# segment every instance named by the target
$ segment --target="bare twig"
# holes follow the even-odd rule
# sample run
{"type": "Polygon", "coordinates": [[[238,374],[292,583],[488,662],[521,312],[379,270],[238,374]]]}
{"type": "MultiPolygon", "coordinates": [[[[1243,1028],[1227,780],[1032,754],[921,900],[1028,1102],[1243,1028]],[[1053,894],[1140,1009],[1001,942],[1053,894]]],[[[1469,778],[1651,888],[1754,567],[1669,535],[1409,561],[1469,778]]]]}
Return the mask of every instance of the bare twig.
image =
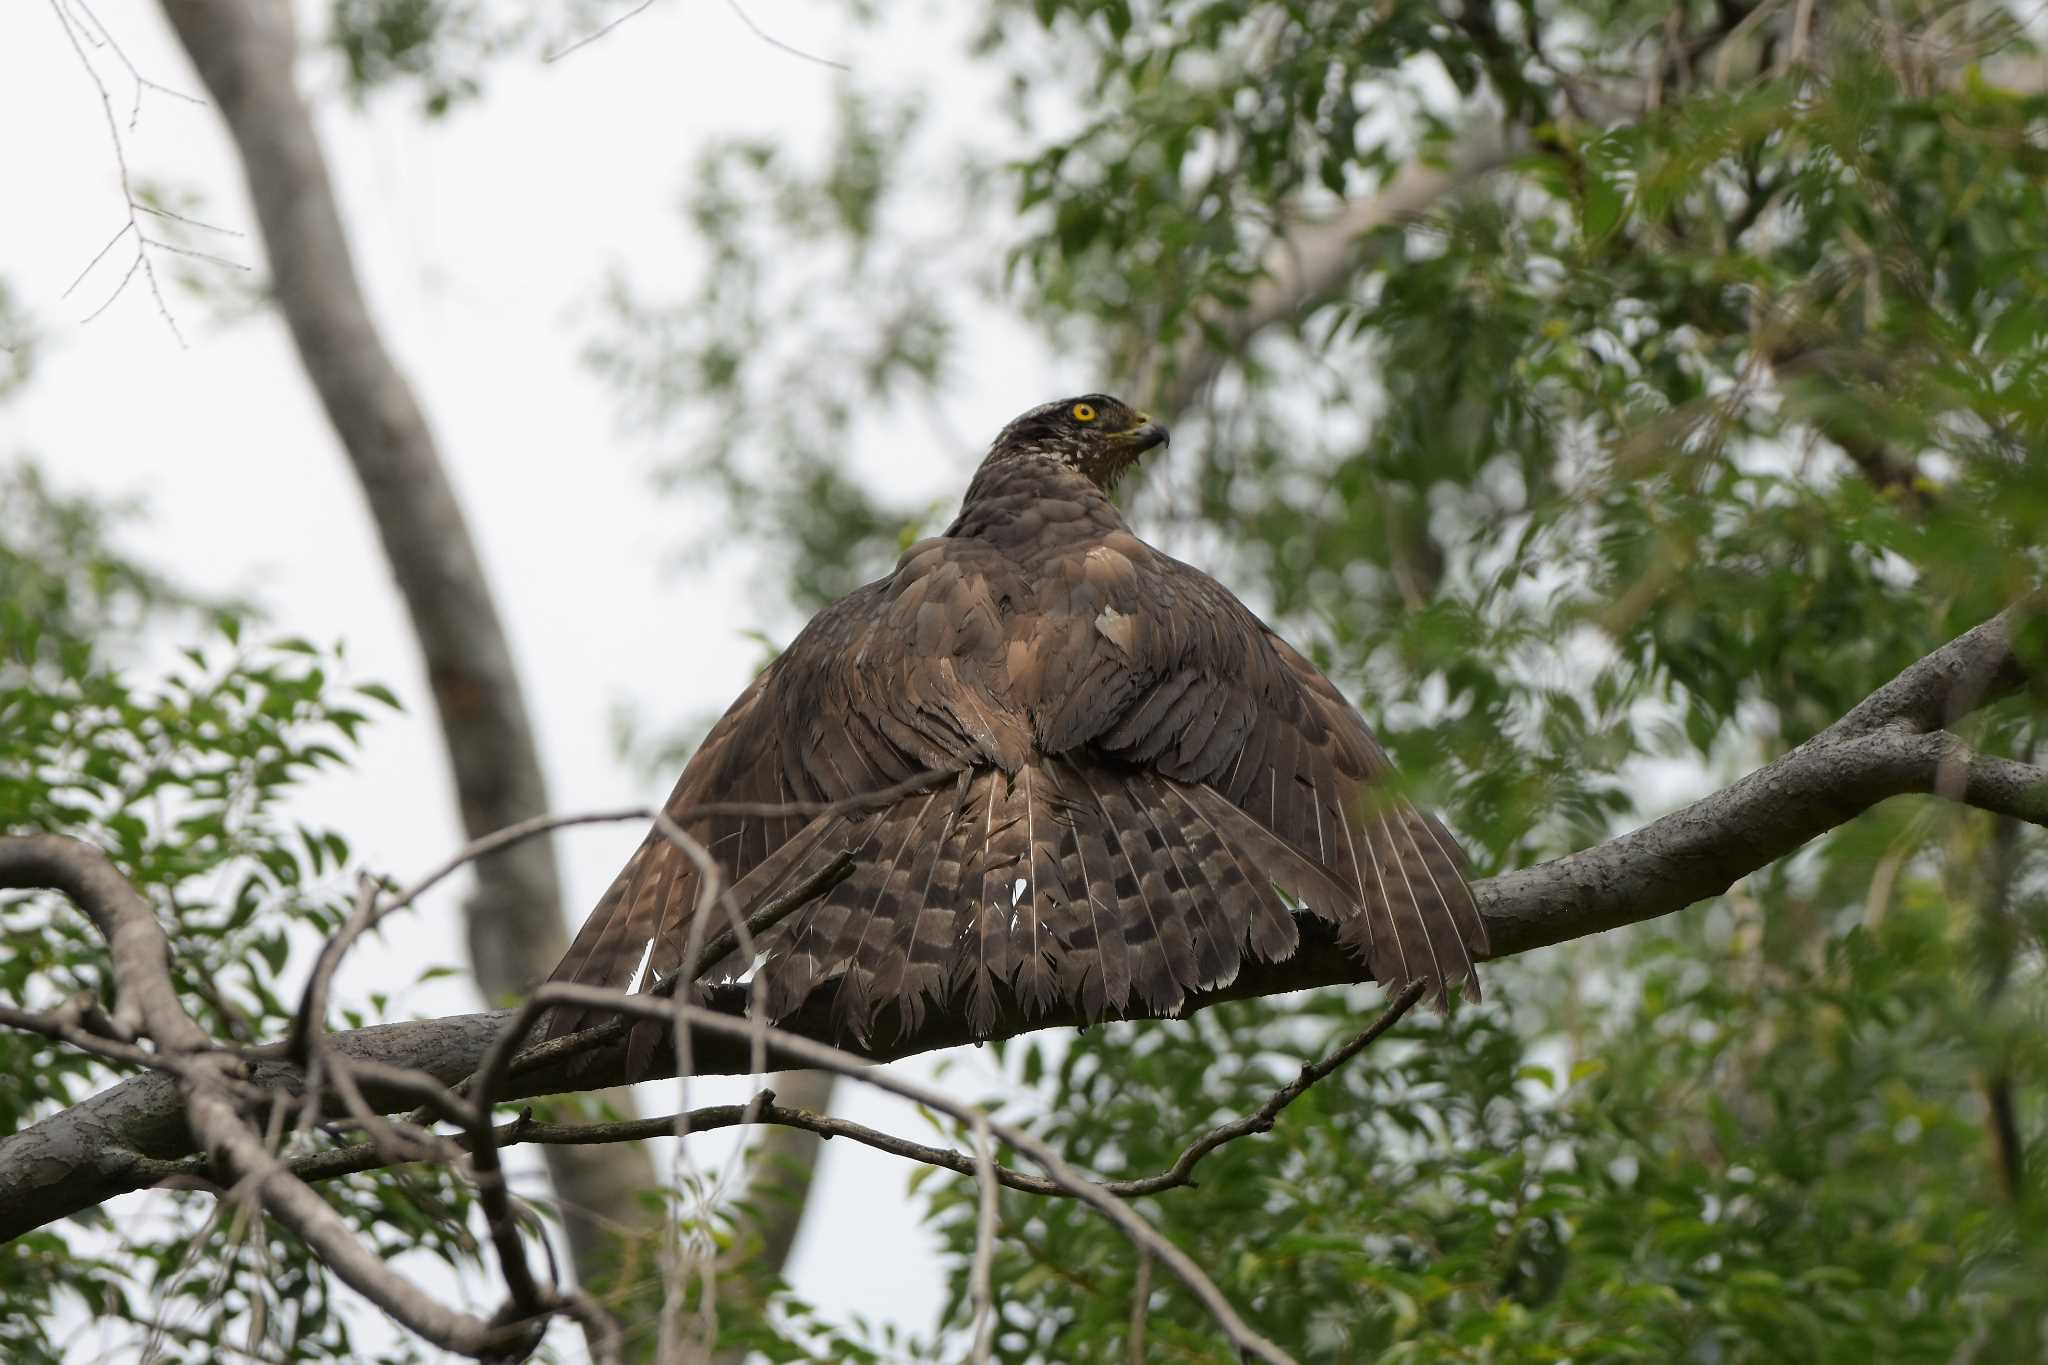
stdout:
{"type": "Polygon", "coordinates": [[[325,997],[333,971],[339,964],[339,952],[328,954],[334,940],[345,935],[351,925],[375,913],[378,891],[375,879],[365,873],[358,875],[356,896],[350,916],[324,946],[303,995],[287,1041],[288,1054],[304,1064],[307,1072],[306,1096],[302,1109],[302,1127],[308,1130],[319,1123],[327,1054],[321,1045],[325,1032],[325,997]]]}
{"type": "MultiPolygon", "coordinates": [[[[232,270],[247,272],[250,268],[244,264],[210,253],[187,247],[138,233],[138,241],[143,247],[153,246],[159,249],[201,260],[232,270]]],[[[138,204],[137,211],[142,211],[138,204]]]]}
{"type": "MultiPolygon", "coordinates": [[[[850,70],[845,64],[802,50],[767,33],[755,22],[737,0],[726,0],[728,6],[755,38],[774,48],[805,61],[841,71],[850,70]]],[[[608,36],[619,27],[651,7],[655,0],[640,0],[635,5],[567,46],[544,55],[543,63],[556,62],[608,36]]]]}
{"type": "Polygon", "coordinates": [[[511,1295],[511,1303],[523,1317],[539,1316],[548,1300],[533,1277],[496,1144],[490,1121],[491,1107],[481,1098],[471,1106],[472,1116],[468,1130],[470,1158],[478,1196],[501,1271],[511,1295]]]}
{"type": "MultiPolygon", "coordinates": [[[[863,1058],[814,1040],[773,1028],[766,1030],[773,1047],[809,1066],[835,1071],[966,1123],[985,1122],[989,1132],[1039,1165],[1049,1179],[1102,1214],[1136,1246],[1157,1257],[1182,1281],[1240,1353],[1277,1365],[1291,1365],[1291,1358],[1248,1326],[1198,1264],[1109,1191],[1072,1168],[1054,1148],[1025,1131],[989,1118],[985,1113],[934,1088],[870,1066],[863,1058]]],[[[686,1015],[692,1027],[747,1040],[758,1024],[681,1001],[671,1003],[555,981],[540,988],[535,997],[549,1004],[572,1004],[592,1010],[614,1009],[644,1018],[667,1019],[672,1010],[686,1015]]]]}
{"type": "Polygon", "coordinates": [[[106,312],[121,295],[127,284],[137,272],[145,267],[146,262],[143,254],[138,252],[112,293],[99,305],[80,319],[81,325],[88,324],[106,312]]]}
{"type": "Polygon", "coordinates": [[[851,70],[846,64],[800,49],[769,34],[762,29],[737,0],[727,0],[728,7],[757,39],[776,49],[801,60],[843,72],[851,70]]]}
{"type": "MultiPolygon", "coordinates": [[[[220,235],[237,238],[246,236],[241,231],[212,223],[157,206],[141,203],[135,205],[138,212],[161,218],[220,235]]],[[[248,267],[236,266],[242,270],[248,267]]]]}
{"type": "MultiPolygon", "coordinates": [[[[2012,961],[2011,945],[2017,932],[2011,897],[2022,864],[2018,822],[2004,816],[1993,823],[1982,861],[1979,919],[1979,933],[1987,949],[1982,998],[1985,1013],[1994,1013],[2010,981],[2012,961]]],[[[2010,1061],[2002,1057],[1983,1078],[1991,1149],[2005,1200],[2015,1205],[2024,1198],[2026,1189],[2025,1144],[2015,1101],[2010,1061]]]]}
{"type": "Polygon", "coordinates": [[[240,263],[148,237],[142,227],[140,215],[144,213],[209,226],[170,212],[152,209],[143,203],[133,187],[121,125],[115,113],[112,95],[85,48],[86,41],[107,47],[126,68],[136,87],[128,126],[131,131],[139,120],[144,92],[151,90],[197,105],[204,102],[144,78],[96,14],[82,3],[77,6],[91,26],[87,28],[65,10],[62,0],[51,0],[50,8],[98,95],[113,151],[127,220],[64,292],[67,298],[122,239],[132,237],[136,254],[113,292],[81,321],[89,324],[114,303],[139,271],[144,277],[161,317],[181,346],[186,343],[169,309],[148,249],[154,247],[192,256],[229,268],[247,270],[240,263]]]}
{"type": "Polygon", "coordinates": [[[1330,1075],[1394,1026],[1422,998],[1426,983],[1414,982],[1393,999],[1372,1023],[1320,1061],[1304,1065],[1297,1077],[1274,1093],[1251,1115],[1216,1126],[1188,1146],[1166,1172],[1142,1180],[1114,1183],[1109,1187],[1116,1193],[1130,1195],[1148,1194],[1192,1182],[1192,1173],[1197,1163],[1212,1151],[1241,1136],[1270,1131],[1281,1112],[1316,1083],[1330,1075]]]}
{"type": "MultiPolygon", "coordinates": [[[[107,241],[63,291],[59,298],[68,298],[84,281],[101,261],[134,230],[132,223],[122,227],[113,235],[107,241]]],[[[131,272],[135,267],[131,264],[131,272]]],[[[106,305],[102,304],[102,311],[106,305]]]]}
{"type": "Polygon", "coordinates": [[[66,1043],[79,1050],[116,1064],[145,1069],[168,1069],[155,1054],[112,1035],[112,1031],[92,1027],[84,1022],[84,1005],[90,1003],[88,997],[84,1001],[74,999],[55,1009],[38,1012],[0,1004],[0,1026],[37,1034],[66,1043]]]}
{"type": "Polygon", "coordinates": [[[1151,1261],[1149,1255],[1140,1253],[1136,1268],[1127,1336],[1126,1355],[1127,1365],[1146,1365],[1145,1349],[1151,1292],[1151,1261]]]}
{"type": "Polygon", "coordinates": [[[137,127],[145,93],[153,91],[172,99],[196,106],[205,106],[203,99],[165,85],[143,76],[107,26],[84,0],[70,0],[71,4],[87,19],[97,33],[96,46],[103,45],[111,52],[126,70],[134,86],[134,95],[127,127],[132,131],[137,127]]]}
{"type": "MultiPolygon", "coordinates": [[[[703,847],[664,811],[655,817],[656,831],[691,863],[697,875],[697,894],[690,916],[674,992],[678,1007],[670,1022],[678,1089],[678,1115],[675,1121],[672,1184],[676,1192],[691,1191],[698,1197],[695,1216],[686,1222],[674,1217],[666,1221],[661,1253],[663,1300],[658,1332],[658,1355],[669,1360],[681,1354],[683,1314],[693,1269],[699,1286],[696,1339],[692,1343],[693,1357],[708,1357],[716,1346],[717,1324],[715,1252],[710,1236],[714,1196],[696,1166],[688,1130],[689,1090],[693,1073],[691,1035],[681,1004],[698,1002],[697,977],[703,966],[704,933],[714,906],[725,909],[734,937],[744,939],[751,958],[751,941],[737,907],[724,894],[724,872],[703,847]]],[[[765,1042],[757,981],[752,1001],[758,1026],[751,1042],[749,1075],[758,1076],[765,1068],[765,1042]]],[[[636,1049],[629,1040],[629,1055],[636,1049]]]]}
{"type": "Polygon", "coordinates": [[[576,40],[566,47],[543,55],[543,63],[554,63],[605,37],[620,26],[651,7],[655,0],[639,0],[633,7],[608,21],[592,32],[576,40]]]}
{"type": "Polygon", "coordinates": [[[558,1311],[577,1320],[584,1330],[593,1365],[623,1365],[622,1336],[618,1321],[588,1294],[579,1289],[560,1294],[558,1301],[558,1311]]]}
{"type": "MultiPolygon", "coordinates": [[[[380,1114],[370,1105],[359,1084],[358,1072],[369,1073],[373,1065],[336,1055],[326,1072],[329,1083],[341,1099],[350,1118],[365,1131],[376,1148],[401,1155],[406,1160],[448,1160],[460,1154],[459,1149],[431,1129],[402,1120],[393,1121],[380,1114]]],[[[301,1106],[302,1117],[316,1111],[318,1096],[308,1093],[301,1106]]],[[[389,1068],[388,1072],[404,1073],[404,1068],[389,1068]]],[[[380,1078],[388,1083],[392,1078],[388,1073],[380,1078]]]]}
{"type": "Polygon", "coordinates": [[[990,1126],[986,1115],[977,1110],[973,1121],[975,1176],[977,1187],[977,1211],[975,1244],[970,1278],[975,1327],[972,1359],[975,1365],[987,1365],[991,1357],[996,1318],[992,1281],[992,1271],[998,1208],[998,1188],[990,1126]]]}

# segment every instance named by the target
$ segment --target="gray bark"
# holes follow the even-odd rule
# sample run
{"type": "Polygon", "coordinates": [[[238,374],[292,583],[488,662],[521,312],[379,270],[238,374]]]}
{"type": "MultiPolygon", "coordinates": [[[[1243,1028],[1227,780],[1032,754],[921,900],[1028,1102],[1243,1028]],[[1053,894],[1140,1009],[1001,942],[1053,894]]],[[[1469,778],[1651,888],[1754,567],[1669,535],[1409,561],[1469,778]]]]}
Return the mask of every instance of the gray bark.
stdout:
{"type": "MultiPolygon", "coordinates": [[[[548,809],[546,790],[511,651],[479,558],[420,405],[386,349],[362,294],[311,113],[295,84],[296,35],[290,5],[282,0],[163,0],[164,11],[226,121],[243,167],[273,275],[272,287],[303,363],[359,479],[419,642],[452,773],[463,827],[472,838],[548,809]]],[[[477,863],[477,895],[464,907],[467,939],[477,982],[488,999],[519,994],[544,977],[565,947],[558,873],[551,842],[537,838],[477,863]]],[[[648,1215],[637,1195],[657,1182],[646,1150],[632,1144],[611,1150],[551,1151],[546,1155],[579,1273],[599,1269],[612,1239],[604,1227],[641,1225],[648,1215]]],[[[630,1096],[605,1096],[614,1109],[630,1112],[630,1096]]]]}

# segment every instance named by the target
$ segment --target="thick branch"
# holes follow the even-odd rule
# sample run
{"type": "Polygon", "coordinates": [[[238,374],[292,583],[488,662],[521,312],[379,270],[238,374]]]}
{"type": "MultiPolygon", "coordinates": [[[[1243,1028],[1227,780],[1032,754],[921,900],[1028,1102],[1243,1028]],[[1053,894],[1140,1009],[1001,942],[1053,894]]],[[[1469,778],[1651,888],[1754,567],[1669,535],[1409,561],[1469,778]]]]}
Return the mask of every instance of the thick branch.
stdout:
{"type": "MultiPolygon", "coordinates": [[[[977,1174],[977,1159],[955,1150],[912,1141],[825,1113],[799,1100],[795,1105],[777,1102],[792,1097],[771,1091],[748,1103],[706,1106],[668,1116],[601,1123],[554,1124],[534,1122],[529,1111],[491,1131],[491,1142],[498,1147],[526,1144],[594,1145],[669,1136],[680,1130],[693,1134],[730,1127],[760,1125],[817,1139],[844,1138],[889,1154],[970,1176],[977,1174]]],[[[1219,1124],[1192,1141],[1166,1170],[1147,1176],[1096,1182],[1118,1197],[1136,1197],[1194,1185],[1193,1170],[1207,1155],[1238,1138],[1271,1131],[1283,1110],[1382,1036],[1421,998],[1422,986],[1414,982],[1366,1028],[1279,1088],[1251,1114],[1219,1124]]],[[[309,1182],[392,1167],[413,1159],[383,1151],[372,1141],[307,1155],[291,1163],[293,1172],[309,1182]]],[[[1057,1197],[1072,1193],[1056,1182],[999,1165],[993,1175],[1002,1186],[1028,1193],[1057,1197]]],[[[194,1160],[161,1165],[158,1179],[203,1174],[194,1160]]],[[[467,1149],[476,1140],[472,1134],[454,1140],[467,1149]]],[[[791,1075],[805,1079],[831,1072],[798,1072],[791,1075]]]]}
{"type": "MultiPolygon", "coordinates": [[[[98,848],[73,838],[42,835],[0,840],[0,887],[60,889],[89,917],[109,944],[117,994],[116,1024],[154,1042],[166,1082],[196,1145],[314,1252],[342,1280],[408,1328],[438,1345],[477,1357],[497,1356],[539,1330],[534,1326],[504,1327],[444,1305],[392,1270],[346,1220],[274,1157],[235,1103],[243,1064],[233,1053],[216,1049],[212,1038],[185,1010],[173,984],[168,940],[153,911],[98,848]]],[[[530,1311],[544,1311],[547,1305],[536,1292],[530,1311]]]]}
{"type": "MultiPolygon", "coordinates": [[[[2048,826],[2048,770],[1976,754],[1940,726],[2019,689],[2029,677],[2042,677],[2037,645],[2014,646],[2040,622],[2040,599],[2031,598],[1913,664],[1820,735],[1732,785],[1630,833],[1544,864],[1481,881],[1474,888],[1496,958],[1667,915],[1726,890],[1732,883],[1892,795],[1928,793],[2048,826]]],[[[8,1238],[159,1179],[163,1163],[197,1151],[171,1081],[157,1075],[129,1079],[0,1142],[0,1238],[8,1238]]],[[[332,1035],[336,1052],[418,1070],[450,1084],[470,1075],[516,1012],[500,1011],[391,1025],[332,1035]]],[[[1304,918],[1301,949],[1283,963],[1247,962],[1233,982],[1189,997],[1183,1013],[1222,1001],[1370,979],[1322,921],[1304,918]]],[[[511,1099],[614,1085],[624,1079],[624,1049],[613,1047],[587,1055],[567,1055],[510,1076],[500,1096],[511,1099]]],[[[957,1012],[931,1011],[915,1033],[889,1039],[885,1029],[861,1055],[879,1062],[974,1040],[957,1012]]],[[[748,1074],[753,1066],[744,1038],[697,1036],[692,1045],[698,1074],[748,1074]]],[[[995,1037],[1087,1022],[1071,1004],[1029,1015],[1012,1002],[997,1023],[995,1037]]],[[[813,1039],[833,1038],[831,992],[819,992],[782,1026],[813,1039]]],[[[255,1061],[249,1080],[292,1091],[303,1083],[299,1069],[276,1056],[255,1061]]],[[[417,1094],[364,1077],[364,1095],[386,1113],[410,1109],[417,1094]]],[[[704,993],[710,1006],[737,1018],[746,1007],[744,987],[714,987],[704,993]]],[[[805,1059],[770,1048],[770,1066],[802,1066],[805,1059]]]]}
{"type": "MultiPolygon", "coordinates": [[[[241,160],[272,270],[272,286],[305,368],[357,474],[420,644],[467,834],[473,839],[547,810],[549,802],[512,655],[476,549],[420,405],[383,343],[360,287],[311,112],[295,86],[296,36],[291,5],[229,0],[164,0],[163,9],[223,115],[241,160]]],[[[517,994],[544,977],[565,946],[558,875],[551,842],[537,838],[477,863],[478,895],[465,907],[471,963],[487,999],[517,994]]],[[[655,1183],[652,1162],[642,1150],[621,1148],[605,1153],[550,1153],[550,1164],[579,1268],[595,1272],[609,1246],[602,1224],[632,1226],[644,1220],[637,1192],[655,1183]]],[[[630,1109],[629,1095],[610,1102],[630,1109]]]]}
{"type": "Polygon", "coordinates": [[[120,989],[112,1022],[129,1040],[146,1031],[161,1049],[185,1050],[210,1048],[214,1040],[184,1012],[171,981],[169,942],[152,909],[99,849],[60,835],[34,835],[0,840],[0,888],[44,888],[62,891],[91,921],[108,944],[114,977],[120,989]]]}

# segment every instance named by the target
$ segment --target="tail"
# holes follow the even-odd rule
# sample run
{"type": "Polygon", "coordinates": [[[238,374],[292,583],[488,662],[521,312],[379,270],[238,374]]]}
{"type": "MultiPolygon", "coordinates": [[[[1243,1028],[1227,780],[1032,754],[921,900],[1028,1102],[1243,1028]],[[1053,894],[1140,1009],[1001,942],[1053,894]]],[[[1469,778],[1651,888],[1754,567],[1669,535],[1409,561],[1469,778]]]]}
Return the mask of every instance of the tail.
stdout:
{"type": "MultiPolygon", "coordinates": [[[[1442,998],[1458,983],[1477,988],[1464,942],[1484,942],[1453,846],[1406,805],[1366,828],[1384,875],[1366,883],[1301,852],[1214,790],[1084,751],[1056,757],[1038,754],[1014,773],[978,768],[861,823],[849,821],[786,872],[784,885],[848,850],[855,856],[854,873],[764,937],[761,971],[769,1014],[785,1018],[825,985],[836,984],[832,1015],[837,1030],[866,1045],[879,1033],[914,1034],[931,1008],[957,1009],[977,1036],[993,1034],[1008,1002],[1027,1021],[1071,1000],[1087,1018],[1176,1013],[1191,993],[1229,984],[1247,959],[1283,961],[1300,945],[1295,904],[1332,923],[1391,990],[1420,977],[1442,998]]],[[[757,905],[778,889],[758,873],[739,888],[741,905],[757,905]]]]}
{"type": "MultiPolygon", "coordinates": [[[[1091,751],[1035,756],[1014,773],[980,767],[877,812],[818,816],[732,886],[728,906],[699,907],[703,889],[694,864],[670,854],[658,830],[631,859],[598,905],[552,979],[613,986],[657,981],[680,967],[694,915],[707,914],[703,934],[798,887],[850,852],[854,871],[760,936],[754,961],[733,954],[705,970],[707,980],[738,980],[757,967],[769,1017],[784,1019],[829,984],[835,1029],[866,1046],[886,1026],[897,1037],[917,1032],[930,1008],[958,1009],[975,1035],[993,1034],[1008,1002],[1028,1020],[1071,1000],[1087,1018],[1177,1013],[1190,993],[1228,985],[1248,958],[1279,962],[1299,947],[1295,904],[1330,922],[1390,990],[1421,978],[1441,1000],[1460,982],[1477,994],[1467,943],[1485,942],[1455,847],[1432,821],[1404,804],[1353,822],[1330,810],[1332,862],[1306,854],[1212,787],[1178,781],[1091,751]]],[[[547,1021],[545,1037],[595,1023],[592,1013],[563,1008],[547,1021]]]]}
{"type": "Polygon", "coordinates": [[[855,858],[855,872],[768,936],[762,970],[769,1013],[782,1018],[826,983],[837,983],[832,1015],[838,1029],[866,1045],[887,1020],[899,1035],[915,1032],[933,1006],[960,1010],[975,1035],[993,1033],[1008,1001],[1028,1019],[1071,999],[1092,1019],[1126,1012],[1135,1000],[1150,1013],[1172,1013],[1190,992],[1232,980],[1246,951],[1282,957],[1296,945],[1287,907],[1208,828],[1190,832],[1175,782],[1092,756],[1035,757],[1012,774],[991,768],[966,771],[952,784],[904,801],[843,837],[855,858]]]}

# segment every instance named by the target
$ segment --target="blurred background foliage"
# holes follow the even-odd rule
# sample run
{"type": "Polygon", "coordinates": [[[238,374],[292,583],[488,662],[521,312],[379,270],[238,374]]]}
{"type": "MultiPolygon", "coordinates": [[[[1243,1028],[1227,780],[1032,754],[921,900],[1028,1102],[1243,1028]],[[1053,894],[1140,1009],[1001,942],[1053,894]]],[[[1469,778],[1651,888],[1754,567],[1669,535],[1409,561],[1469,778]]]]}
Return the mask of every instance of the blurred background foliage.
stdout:
{"type": "MultiPolygon", "coordinates": [[[[662,447],[688,544],[771,545],[783,626],[890,565],[905,539],[944,524],[981,433],[949,430],[941,401],[971,339],[1011,336],[1091,360],[1088,382],[1157,408],[1177,432],[1171,454],[1125,491],[1140,532],[1219,574],[1344,685],[1487,872],[1551,857],[1657,814],[1799,743],[1904,665],[2043,581],[2048,85],[2035,6],[1900,0],[1424,4],[1405,0],[982,0],[968,51],[993,118],[936,121],[916,93],[849,76],[829,154],[742,141],[700,153],[683,223],[708,263],[684,279],[646,263],[615,279],[590,354],[662,447]],[[901,459],[876,470],[845,458],[885,423],[901,459]]],[[[1142,1201],[1260,1327],[1303,1361],[2009,1361],[2048,1358],[2048,1033],[2042,986],[2048,900],[2038,837],[1915,798],[1891,802],[1686,915],[1490,966],[1486,1005],[1413,1020],[1289,1110],[1274,1131],[1209,1157],[1198,1185],[1142,1201]]],[[[1204,1126],[1248,1109],[1377,1006],[1372,991],[1332,991],[1007,1047],[1025,1095],[1000,1098],[1080,1164],[1112,1177],[1158,1170],[1204,1126]]],[[[1006,1193],[996,1274],[1004,1361],[1212,1360],[1225,1351],[1193,1300],[1075,1206],[1006,1193]]],[[[557,43],[549,20],[450,0],[337,0],[329,32],[360,91],[400,81],[434,114],[483,89],[490,59],[557,43]]],[[[720,1332],[775,1359],[939,1359],[958,1355],[972,1238],[972,1186],[925,1172],[914,1183],[947,1248],[955,1293],[929,1340],[821,1317],[790,1291],[720,1332]]],[[[204,682],[108,696],[163,716],[168,740],[211,754],[212,731],[177,720],[225,675],[317,736],[337,726],[320,664],[214,639],[204,682]]],[[[100,598],[35,590],[7,617],[14,683],[91,686],[14,621],[107,610],[100,598]]],[[[1968,721],[1973,742],[2031,756],[2040,712],[2021,698],[1968,721]]],[[[314,858],[257,807],[219,856],[314,858]]],[[[241,953],[232,903],[198,898],[192,952],[241,953]]],[[[333,907],[277,884],[260,893],[312,922],[333,907]]],[[[236,976],[235,1009],[267,1010],[255,966],[236,976]]],[[[112,1269],[67,1270],[79,1292],[111,1293],[112,1269]]],[[[49,792],[7,823],[62,824],[49,792]]],[[[178,837],[142,826],[131,871],[159,846],[178,837]]],[[[367,1182],[364,1217],[405,1201],[367,1182]]]]}
{"type": "MultiPolygon", "coordinates": [[[[119,550],[120,510],[62,495],[25,459],[0,468],[0,831],[62,833],[95,841],[160,911],[174,947],[173,975],[188,1010],[217,1038],[247,1044],[284,1036],[308,957],[349,911],[355,870],[346,836],[293,818],[293,791],[310,773],[347,760],[357,732],[394,699],[380,684],[350,680],[339,652],[245,624],[245,606],[200,600],[119,550]],[[163,640],[191,641],[161,662],[163,640]]],[[[348,1363],[363,1359],[325,1270],[293,1236],[217,1198],[197,1192],[149,1196],[146,1212],[97,1210],[0,1246],[0,1359],[25,1365],[117,1358],[208,1364],[226,1358],[348,1363]]],[[[0,1002],[45,1010],[79,995],[113,1006],[111,970],[102,940],[77,911],[54,893],[0,893],[0,1002]]],[[[348,1179],[322,1187],[380,1253],[474,1263],[481,1249],[467,1228],[468,1190],[447,1173],[424,1168],[394,1177],[348,1179]]],[[[10,1132],[110,1084],[117,1070],[40,1035],[0,1029],[0,1132],[10,1132]]],[[[352,1028],[384,1018],[393,998],[379,994],[333,1021],[352,1028]]],[[[327,1146],[324,1130],[294,1140],[327,1146]]]]}

